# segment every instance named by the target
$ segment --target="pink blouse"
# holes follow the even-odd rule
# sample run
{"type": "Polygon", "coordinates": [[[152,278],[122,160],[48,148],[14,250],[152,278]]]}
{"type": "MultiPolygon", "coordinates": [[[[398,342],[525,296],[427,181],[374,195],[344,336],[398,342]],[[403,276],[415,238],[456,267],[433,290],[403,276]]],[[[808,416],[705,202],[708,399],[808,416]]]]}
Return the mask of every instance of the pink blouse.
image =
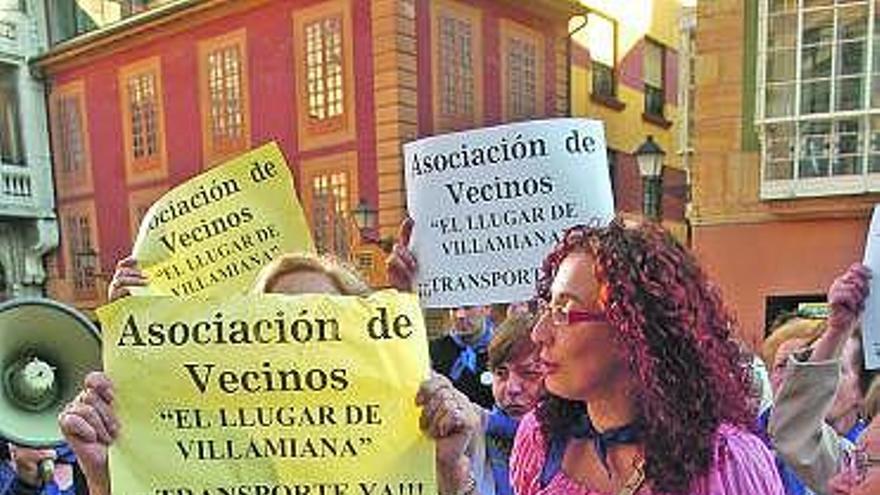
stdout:
{"type": "MultiPolygon", "coordinates": [[[[772,455],[758,437],[732,425],[724,424],[718,430],[715,449],[714,466],[708,474],[694,483],[691,495],[785,495],[772,455]]],[[[612,495],[589,490],[570,478],[561,469],[545,488],[540,487],[540,478],[546,454],[544,439],[534,413],[529,413],[519,425],[510,463],[512,487],[517,495],[612,495]]],[[[651,491],[643,488],[640,494],[649,495],[651,491]]]]}

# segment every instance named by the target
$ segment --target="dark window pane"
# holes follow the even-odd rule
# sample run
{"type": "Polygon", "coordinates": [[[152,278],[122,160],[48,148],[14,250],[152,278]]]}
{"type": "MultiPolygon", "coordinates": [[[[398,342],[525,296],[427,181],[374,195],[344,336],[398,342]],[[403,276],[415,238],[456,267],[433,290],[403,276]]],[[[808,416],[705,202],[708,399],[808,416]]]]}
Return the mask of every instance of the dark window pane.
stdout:
{"type": "Polygon", "coordinates": [[[803,48],[802,57],[801,75],[803,79],[809,79],[821,77],[828,77],[831,75],[832,61],[832,52],[831,45],[818,45],[820,46],[807,47],[803,48]]]}
{"type": "Polygon", "coordinates": [[[837,99],[836,110],[853,110],[863,108],[863,77],[851,77],[849,78],[842,78],[837,80],[836,95],[837,99]]]}
{"type": "Polygon", "coordinates": [[[645,113],[656,116],[663,117],[664,96],[662,88],[656,88],[649,85],[645,85],[645,113]]]}
{"type": "Polygon", "coordinates": [[[829,167],[831,126],[829,121],[815,121],[800,124],[800,151],[798,171],[800,177],[807,178],[828,176],[829,167]]]}
{"type": "Polygon", "coordinates": [[[866,64],[865,55],[866,43],[863,41],[858,41],[854,42],[840,43],[838,51],[838,74],[860,74],[866,71],[866,64]]]}
{"type": "Polygon", "coordinates": [[[814,113],[821,113],[828,112],[830,108],[830,80],[820,80],[803,84],[802,88],[801,103],[801,112],[805,114],[814,113]]]}
{"type": "Polygon", "coordinates": [[[592,92],[594,95],[608,97],[615,97],[616,95],[614,76],[613,69],[600,63],[594,61],[592,64],[592,92]]]}
{"type": "Polygon", "coordinates": [[[861,166],[862,160],[861,156],[845,156],[841,157],[836,157],[833,164],[832,173],[834,175],[854,175],[861,174],[861,166]]]}

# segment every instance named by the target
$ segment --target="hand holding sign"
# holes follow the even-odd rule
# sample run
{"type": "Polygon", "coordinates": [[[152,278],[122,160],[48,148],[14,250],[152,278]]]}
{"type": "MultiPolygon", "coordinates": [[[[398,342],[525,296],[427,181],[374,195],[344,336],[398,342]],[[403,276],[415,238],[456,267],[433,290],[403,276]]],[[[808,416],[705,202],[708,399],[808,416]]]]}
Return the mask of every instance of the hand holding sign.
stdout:
{"type": "Polygon", "coordinates": [[[865,301],[868,295],[868,286],[871,275],[870,269],[863,265],[855,263],[850,266],[848,270],[834,281],[829,290],[828,298],[830,309],[830,314],[828,319],[829,331],[848,333],[852,331],[865,307],[865,301]]]}
{"type": "Polygon", "coordinates": [[[409,247],[410,242],[414,225],[414,221],[410,218],[406,218],[401,224],[399,230],[397,239],[394,244],[391,255],[390,254],[386,261],[387,270],[390,286],[402,291],[412,291],[417,269],[417,262],[409,247]]]}
{"type": "Polygon", "coordinates": [[[137,266],[137,261],[130,256],[123,259],[118,262],[112,279],[108,287],[108,303],[130,294],[133,288],[142,287],[147,287],[148,281],[142,272],[137,266]]]}
{"type": "Polygon", "coordinates": [[[110,480],[108,468],[108,448],[116,437],[119,429],[112,405],[113,399],[112,383],[102,372],[93,372],[86,377],[83,390],[71,403],[67,405],[59,416],[59,425],[66,440],[74,452],[78,462],[88,481],[89,492],[93,495],[110,495],[110,480]]]}

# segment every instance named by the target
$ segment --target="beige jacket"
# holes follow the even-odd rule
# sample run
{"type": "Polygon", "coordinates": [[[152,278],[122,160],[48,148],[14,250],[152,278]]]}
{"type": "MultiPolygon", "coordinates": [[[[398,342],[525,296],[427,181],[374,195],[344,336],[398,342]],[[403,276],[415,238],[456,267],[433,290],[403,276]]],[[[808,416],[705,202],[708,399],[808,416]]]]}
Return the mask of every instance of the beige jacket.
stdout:
{"type": "Polygon", "coordinates": [[[769,433],[777,453],[797,474],[802,481],[818,495],[828,495],[827,481],[838,471],[843,450],[852,450],[854,446],[825,422],[825,418],[833,403],[841,373],[839,360],[816,362],[802,362],[791,357],[788,364],[788,376],[777,394],[769,425],[769,433]]]}

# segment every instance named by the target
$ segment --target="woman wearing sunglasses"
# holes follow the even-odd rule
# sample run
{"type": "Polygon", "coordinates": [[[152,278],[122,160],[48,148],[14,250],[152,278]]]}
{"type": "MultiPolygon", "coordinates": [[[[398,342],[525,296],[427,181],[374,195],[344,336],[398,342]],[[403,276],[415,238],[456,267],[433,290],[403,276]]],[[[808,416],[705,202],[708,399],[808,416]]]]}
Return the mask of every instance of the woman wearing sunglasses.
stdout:
{"type": "MultiPolygon", "coordinates": [[[[650,224],[630,227],[617,220],[605,228],[574,227],[545,259],[537,294],[545,308],[531,335],[539,346],[547,394],[523,420],[518,431],[511,461],[511,481],[516,495],[608,495],[623,494],[782,495],[782,488],[772,457],[759,438],[749,432],[755,420],[748,361],[731,337],[736,326],[693,256],[661,229],[650,224]]],[[[428,382],[424,386],[417,401],[425,406],[423,418],[427,431],[438,439],[439,480],[444,494],[476,493],[464,453],[471,436],[466,421],[455,421],[461,412],[460,396],[428,382]]],[[[389,261],[393,281],[404,281],[416,262],[400,243],[389,261]]]]}

